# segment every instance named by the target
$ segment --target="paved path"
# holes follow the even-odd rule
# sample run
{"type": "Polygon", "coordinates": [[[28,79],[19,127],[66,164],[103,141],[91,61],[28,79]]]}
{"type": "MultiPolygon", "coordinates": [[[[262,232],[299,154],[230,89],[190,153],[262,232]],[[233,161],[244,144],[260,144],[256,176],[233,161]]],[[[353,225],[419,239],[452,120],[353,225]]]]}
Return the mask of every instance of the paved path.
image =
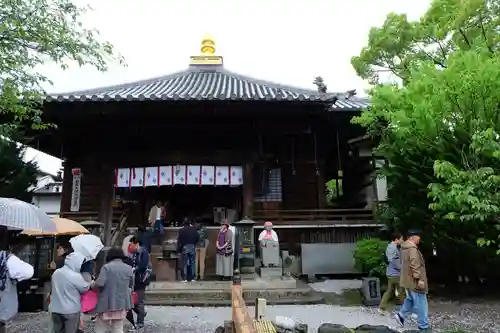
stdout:
{"type": "MultiPolygon", "coordinates": [[[[395,323],[390,316],[380,316],[374,308],[352,307],[344,307],[333,305],[315,305],[301,306],[289,305],[285,306],[268,306],[265,316],[272,320],[277,315],[287,316],[308,324],[310,332],[316,332],[318,326],[326,322],[341,324],[350,327],[355,327],[363,323],[377,325],[386,325],[394,327],[395,323]]],[[[150,333],[168,332],[173,333],[213,333],[215,328],[223,324],[224,320],[230,319],[231,313],[230,308],[163,307],[148,307],[148,313],[145,332],[150,333]]],[[[499,304],[462,304],[442,302],[431,307],[431,321],[435,327],[446,327],[457,324],[463,327],[474,327],[469,332],[500,332],[498,317],[499,304]]],[[[48,319],[47,313],[36,313],[34,314],[20,314],[10,326],[9,333],[47,333],[48,319]]],[[[91,326],[86,332],[94,332],[91,326]]],[[[253,307],[248,308],[252,313],[253,307]]]]}
{"type": "MultiPolygon", "coordinates": [[[[152,333],[168,332],[173,333],[203,333],[208,332],[213,333],[216,327],[223,325],[223,321],[231,318],[231,308],[161,307],[149,307],[145,332],[152,333]]],[[[302,306],[271,306],[267,308],[266,315],[269,319],[274,319],[276,315],[282,315],[294,318],[308,324],[311,332],[316,332],[317,327],[324,322],[334,322],[353,327],[358,326],[360,322],[372,324],[394,324],[391,319],[367,312],[360,308],[319,305],[311,305],[306,307],[302,306]]],[[[12,324],[8,333],[39,333],[47,331],[48,317],[46,313],[35,313],[33,314],[20,314],[12,324]]],[[[90,326],[87,332],[94,332],[90,326]]]]}

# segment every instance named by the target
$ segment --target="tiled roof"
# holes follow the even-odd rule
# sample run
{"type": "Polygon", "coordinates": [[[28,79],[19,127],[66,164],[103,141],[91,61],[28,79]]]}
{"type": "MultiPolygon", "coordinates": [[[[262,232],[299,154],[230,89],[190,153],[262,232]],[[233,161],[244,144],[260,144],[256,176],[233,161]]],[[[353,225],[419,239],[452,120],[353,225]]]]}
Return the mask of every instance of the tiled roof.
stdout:
{"type": "Polygon", "coordinates": [[[338,94],[338,99],[332,104],[331,109],[332,112],[339,111],[347,111],[354,110],[358,111],[358,110],[366,108],[370,106],[369,98],[361,98],[355,96],[348,98],[342,94],[338,94]]]}
{"type": "Polygon", "coordinates": [[[229,100],[302,101],[334,102],[337,98],[337,94],[325,93],[320,93],[316,91],[287,86],[255,79],[228,71],[221,66],[191,65],[187,70],[157,78],[108,87],[82,91],[48,95],[46,101],[117,101],[121,100],[130,101],[161,100],[229,100]]]}

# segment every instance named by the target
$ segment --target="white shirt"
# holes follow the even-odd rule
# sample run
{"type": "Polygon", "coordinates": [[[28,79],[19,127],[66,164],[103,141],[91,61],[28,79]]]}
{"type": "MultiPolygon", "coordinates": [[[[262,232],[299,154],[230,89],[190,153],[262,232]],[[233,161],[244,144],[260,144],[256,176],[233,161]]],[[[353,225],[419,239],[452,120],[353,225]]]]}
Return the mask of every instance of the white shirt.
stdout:
{"type": "Polygon", "coordinates": [[[23,281],[32,278],[34,272],[34,268],[30,264],[23,261],[13,254],[10,254],[9,258],[8,258],[6,263],[9,276],[12,280],[23,281]]]}
{"type": "Polygon", "coordinates": [[[230,225],[228,228],[232,233],[232,244],[233,250],[236,246],[235,241],[235,233],[236,229],[235,226],[230,225]]]}
{"type": "Polygon", "coordinates": [[[156,211],[156,220],[161,220],[162,207],[155,207],[157,208],[156,211]]]}
{"type": "Polygon", "coordinates": [[[279,241],[278,238],[277,233],[273,230],[263,230],[259,235],[258,239],[259,241],[266,240],[272,240],[277,242],[279,241]]]}

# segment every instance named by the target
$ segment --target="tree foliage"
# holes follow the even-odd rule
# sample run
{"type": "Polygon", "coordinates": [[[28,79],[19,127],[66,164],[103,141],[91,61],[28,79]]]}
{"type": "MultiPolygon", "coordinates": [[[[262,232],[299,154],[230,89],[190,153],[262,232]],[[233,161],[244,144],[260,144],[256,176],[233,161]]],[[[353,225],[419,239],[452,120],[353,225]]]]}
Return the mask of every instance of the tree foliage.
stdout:
{"type": "Polygon", "coordinates": [[[89,65],[103,71],[107,69],[107,63],[113,60],[124,61],[114,51],[112,45],[99,39],[98,31],[85,28],[81,20],[89,8],[79,6],[70,0],[0,0],[0,129],[3,133],[26,126],[37,129],[47,127],[42,121],[39,105],[44,94],[41,84],[50,82],[49,78],[41,74],[38,70],[39,66],[49,62],[55,62],[65,69],[73,62],[81,66],[89,65]]]}
{"type": "Polygon", "coordinates": [[[16,198],[27,202],[31,202],[32,196],[31,188],[36,185],[38,170],[36,163],[32,162],[24,162],[23,159],[25,151],[23,147],[13,141],[2,139],[0,141],[0,197],[5,197],[16,198]]]}
{"type": "Polygon", "coordinates": [[[397,228],[404,230],[410,227],[418,227],[426,232],[427,245],[437,242],[439,255],[444,256],[452,274],[462,271],[467,264],[468,274],[477,276],[488,273],[483,267],[495,252],[477,248],[475,244],[488,245],[499,243],[500,183],[500,60],[500,3],[496,1],[464,0],[434,0],[428,10],[419,21],[411,22],[403,15],[389,14],[382,27],[371,29],[368,44],[351,62],[359,75],[375,84],[371,92],[371,107],[353,120],[366,128],[368,133],[377,144],[377,153],[390,161],[382,171],[388,179],[389,189],[388,213],[397,228]],[[401,78],[403,85],[383,84],[378,75],[380,70],[389,71],[401,78]]]}
{"type": "Polygon", "coordinates": [[[360,55],[352,58],[352,64],[358,75],[375,83],[380,83],[379,72],[390,72],[405,81],[409,79],[411,75],[410,70],[422,63],[429,62],[440,68],[446,67],[445,61],[451,53],[457,50],[470,50],[479,39],[492,54],[499,49],[500,37],[498,29],[500,25],[500,2],[493,0],[433,0],[429,9],[418,21],[410,22],[405,14],[390,13],[381,27],[375,27],[370,30],[368,40],[368,45],[362,49],[360,55]]]}

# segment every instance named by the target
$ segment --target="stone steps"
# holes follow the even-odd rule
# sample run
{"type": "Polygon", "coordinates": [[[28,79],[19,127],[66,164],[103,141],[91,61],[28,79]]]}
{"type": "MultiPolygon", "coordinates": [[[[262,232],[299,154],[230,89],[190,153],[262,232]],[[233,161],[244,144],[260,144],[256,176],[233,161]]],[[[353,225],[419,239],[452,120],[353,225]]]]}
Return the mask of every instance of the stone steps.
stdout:
{"type": "MultiPolygon", "coordinates": [[[[231,289],[191,290],[158,290],[147,291],[146,304],[150,305],[191,306],[227,306],[231,305],[231,289]]],[[[265,298],[268,304],[317,304],[323,302],[323,297],[309,288],[293,288],[289,289],[269,290],[243,290],[243,297],[246,303],[251,305],[254,304],[256,298],[265,298]]]]}

